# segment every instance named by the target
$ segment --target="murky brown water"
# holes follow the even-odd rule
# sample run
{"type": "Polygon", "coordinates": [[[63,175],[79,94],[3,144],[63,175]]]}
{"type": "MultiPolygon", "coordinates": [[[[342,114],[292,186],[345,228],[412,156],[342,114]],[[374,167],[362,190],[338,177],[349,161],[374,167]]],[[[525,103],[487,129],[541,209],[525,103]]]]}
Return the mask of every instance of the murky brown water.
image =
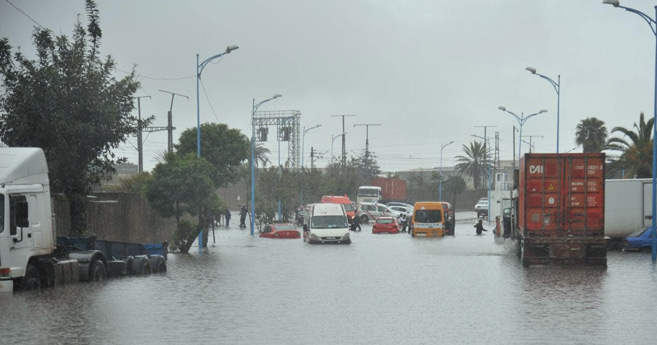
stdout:
{"type": "MultiPolygon", "coordinates": [[[[300,240],[279,240],[251,238],[246,230],[231,229],[216,231],[217,242],[207,254],[171,255],[166,276],[132,277],[112,280],[102,284],[80,284],[0,297],[0,344],[178,344],[195,343],[226,344],[633,344],[656,344],[657,338],[654,317],[656,306],[657,269],[650,260],[650,254],[610,252],[607,269],[569,268],[522,268],[513,254],[507,254],[504,243],[496,243],[492,235],[474,236],[473,219],[457,222],[456,236],[437,239],[414,239],[407,235],[372,235],[367,225],[362,233],[352,233],[353,245],[309,245],[300,240]]],[[[464,212],[456,216],[469,219],[471,212],[464,212]]]]}

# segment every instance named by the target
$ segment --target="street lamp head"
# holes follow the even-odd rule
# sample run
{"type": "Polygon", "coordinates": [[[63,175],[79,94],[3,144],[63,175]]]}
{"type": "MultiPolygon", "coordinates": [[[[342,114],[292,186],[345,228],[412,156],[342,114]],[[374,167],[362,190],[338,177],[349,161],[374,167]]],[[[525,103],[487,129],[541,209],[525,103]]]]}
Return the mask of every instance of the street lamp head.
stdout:
{"type": "Polygon", "coordinates": [[[282,97],[282,95],[280,94],[276,94],[274,95],[273,95],[272,99],[274,99],[282,97]]]}
{"type": "Polygon", "coordinates": [[[448,144],[448,145],[454,143],[454,141],[450,141],[448,144]]]}
{"type": "Polygon", "coordinates": [[[525,69],[533,74],[536,74],[536,69],[532,67],[526,67],[525,69]]]}
{"type": "Polygon", "coordinates": [[[609,4],[615,6],[613,7],[617,7],[620,6],[620,2],[617,0],[603,0],[602,4],[609,4]]]}
{"type": "Polygon", "coordinates": [[[506,111],[506,108],[503,106],[499,106],[498,109],[504,111],[506,111]]]}
{"type": "Polygon", "coordinates": [[[235,45],[229,45],[231,46],[227,46],[225,53],[230,53],[231,51],[239,49],[239,46],[235,45]]]}
{"type": "Polygon", "coordinates": [[[544,109],[542,111],[541,109],[539,113],[545,113],[548,111],[544,109]]]}

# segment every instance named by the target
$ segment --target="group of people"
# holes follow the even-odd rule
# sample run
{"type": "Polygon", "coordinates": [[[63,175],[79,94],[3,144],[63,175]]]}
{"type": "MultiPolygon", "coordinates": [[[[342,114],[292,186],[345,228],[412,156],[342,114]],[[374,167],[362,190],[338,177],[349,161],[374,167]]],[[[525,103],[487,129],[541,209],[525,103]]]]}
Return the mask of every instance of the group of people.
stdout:
{"type": "MultiPolygon", "coordinates": [[[[248,214],[247,208],[245,204],[241,204],[243,205],[240,205],[240,222],[239,227],[242,228],[246,228],[246,223],[247,212],[248,214]]],[[[232,215],[230,210],[226,206],[224,213],[225,225],[228,229],[232,215]]]]}

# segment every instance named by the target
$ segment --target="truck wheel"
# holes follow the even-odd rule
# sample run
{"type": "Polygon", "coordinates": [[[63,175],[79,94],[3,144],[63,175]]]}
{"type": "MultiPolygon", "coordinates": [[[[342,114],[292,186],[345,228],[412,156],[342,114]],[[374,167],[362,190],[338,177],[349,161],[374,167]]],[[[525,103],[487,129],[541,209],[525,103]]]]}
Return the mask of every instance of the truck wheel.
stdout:
{"type": "Polygon", "coordinates": [[[107,273],[105,265],[103,261],[99,259],[95,259],[91,264],[90,266],[89,273],[89,281],[94,282],[98,282],[106,280],[107,276],[107,273]]]}
{"type": "Polygon", "coordinates": [[[166,273],[167,269],[166,262],[162,256],[153,256],[155,257],[151,257],[152,267],[152,272],[155,273],[166,273]]]}
{"type": "Polygon", "coordinates": [[[136,275],[150,275],[152,272],[150,261],[148,257],[142,256],[138,256],[133,259],[131,263],[131,271],[136,275]]]}
{"type": "Polygon", "coordinates": [[[641,252],[648,253],[648,252],[652,252],[652,248],[650,247],[642,247],[641,250],[641,252]]]}
{"type": "Polygon", "coordinates": [[[26,291],[33,290],[41,288],[41,275],[37,267],[31,263],[26,268],[25,276],[21,279],[20,288],[26,291]]]}
{"type": "Polygon", "coordinates": [[[361,215],[360,217],[361,223],[366,224],[368,224],[369,220],[368,216],[366,215],[361,215]]]}

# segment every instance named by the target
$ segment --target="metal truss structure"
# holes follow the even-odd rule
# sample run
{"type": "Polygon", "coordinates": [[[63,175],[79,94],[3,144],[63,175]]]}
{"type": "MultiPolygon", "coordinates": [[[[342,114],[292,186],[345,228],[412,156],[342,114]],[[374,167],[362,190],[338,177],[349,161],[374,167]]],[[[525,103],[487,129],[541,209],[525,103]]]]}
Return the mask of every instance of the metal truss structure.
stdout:
{"type": "MultiPolygon", "coordinates": [[[[271,126],[276,126],[277,132],[277,141],[288,141],[288,160],[284,165],[291,168],[300,168],[300,137],[300,118],[301,112],[297,110],[275,110],[273,111],[255,111],[253,124],[256,126],[256,132],[259,134],[263,132],[262,129],[271,126]]],[[[255,139],[260,140],[260,134],[255,139]]]]}

